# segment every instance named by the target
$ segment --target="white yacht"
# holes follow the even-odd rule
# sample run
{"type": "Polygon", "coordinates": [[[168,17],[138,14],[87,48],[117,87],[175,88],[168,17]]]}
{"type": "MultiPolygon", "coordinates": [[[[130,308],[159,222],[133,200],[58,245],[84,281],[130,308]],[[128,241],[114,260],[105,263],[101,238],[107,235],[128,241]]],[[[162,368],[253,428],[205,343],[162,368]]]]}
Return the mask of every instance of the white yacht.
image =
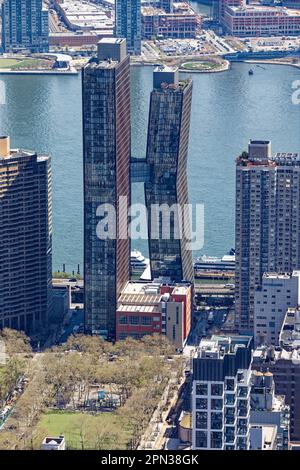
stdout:
{"type": "Polygon", "coordinates": [[[144,271],[149,265],[149,259],[145,258],[140,251],[136,250],[132,250],[134,251],[131,251],[130,263],[132,271],[144,271]]]}

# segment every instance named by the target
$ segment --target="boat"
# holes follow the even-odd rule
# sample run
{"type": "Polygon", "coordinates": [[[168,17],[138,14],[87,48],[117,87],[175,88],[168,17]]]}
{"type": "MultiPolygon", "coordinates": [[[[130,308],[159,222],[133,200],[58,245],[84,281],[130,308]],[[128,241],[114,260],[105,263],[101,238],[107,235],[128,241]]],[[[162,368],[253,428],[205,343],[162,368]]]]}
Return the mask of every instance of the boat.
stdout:
{"type": "Polygon", "coordinates": [[[130,262],[130,264],[132,271],[143,271],[148,267],[149,263],[149,259],[145,258],[140,251],[136,250],[132,250],[134,251],[131,251],[130,262]]]}
{"type": "Polygon", "coordinates": [[[254,73],[252,69],[251,68],[248,72],[249,75],[253,75],[254,73]]]}
{"type": "Polygon", "coordinates": [[[194,273],[196,278],[200,278],[205,279],[205,278],[216,279],[232,279],[235,274],[235,255],[234,250],[230,250],[230,254],[225,255],[221,258],[203,255],[194,262],[194,273]]]}

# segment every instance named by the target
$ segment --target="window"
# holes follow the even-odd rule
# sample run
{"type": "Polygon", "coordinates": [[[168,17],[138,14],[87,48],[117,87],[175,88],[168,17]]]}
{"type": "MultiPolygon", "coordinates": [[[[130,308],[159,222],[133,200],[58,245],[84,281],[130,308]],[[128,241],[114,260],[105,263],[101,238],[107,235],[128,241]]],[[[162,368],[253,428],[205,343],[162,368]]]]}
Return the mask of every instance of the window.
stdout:
{"type": "Polygon", "coordinates": [[[223,392],[223,384],[212,384],[211,387],[211,395],[218,396],[222,396],[223,392]]]}
{"type": "Polygon", "coordinates": [[[127,316],[120,316],[119,319],[119,324],[127,324],[127,316]]]}
{"type": "Polygon", "coordinates": [[[141,319],[141,324],[144,325],[151,325],[152,323],[152,317],[144,316],[142,316],[141,319]]]}
{"type": "Polygon", "coordinates": [[[225,387],[227,391],[234,391],[234,379],[227,379],[226,381],[226,385],[225,387]]]}
{"type": "Polygon", "coordinates": [[[196,431],[196,447],[199,448],[207,448],[207,432],[205,431],[196,431]]]}
{"type": "Polygon", "coordinates": [[[196,383],[196,395],[207,395],[208,391],[208,387],[207,384],[198,383],[197,385],[196,383]]]}
{"type": "Polygon", "coordinates": [[[196,428],[199,429],[207,429],[207,412],[196,412],[196,428]]]}
{"type": "Polygon", "coordinates": [[[139,316],[129,316],[129,324],[134,325],[140,324],[139,323],[139,316]]]}
{"type": "Polygon", "coordinates": [[[221,432],[213,431],[215,432],[211,432],[211,448],[217,448],[217,449],[222,447],[222,432],[221,432]]]}
{"type": "Polygon", "coordinates": [[[201,398],[197,398],[196,401],[196,409],[201,409],[199,410],[207,409],[207,399],[201,398]]]}
{"type": "Polygon", "coordinates": [[[211,415],[211,428],[214,429],[222,429],[223,423],[223,418],[222,413],[216,412],[212,412],[211,415]]]}
{"type": "Polygon", "coordinates": [[[223,400],[221,399],[212,399],[211,402],[211,409],[214,410],[221,410],[223,407],[223,400]]]}

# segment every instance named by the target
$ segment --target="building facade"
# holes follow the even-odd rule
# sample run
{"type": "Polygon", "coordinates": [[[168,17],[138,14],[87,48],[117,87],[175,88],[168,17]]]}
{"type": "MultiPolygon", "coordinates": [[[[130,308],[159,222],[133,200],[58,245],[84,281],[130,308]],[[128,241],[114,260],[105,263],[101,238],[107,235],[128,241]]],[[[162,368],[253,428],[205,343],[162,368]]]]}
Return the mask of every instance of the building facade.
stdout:
{"type": "Polygon", "coordinates": [[[202,339],[193,359],[192,415],[193,419],[192,434],[192,450],[249,450],[250,446],[250,388],[252,352],[253,342],[251,336],[212,336],[212,339],[202,339]]]}
{"type": "Polygon", "coordinates": [[[193,282],[193,273],[192,252],[188,245],[190,234],[190,226],[189,215],[187,211],[188,198],[187,175],[187,163],[192,91],[192,84],[191,80],[179,81],[177,68],[164,67],[155,69],[153,76],[153,91],[151,92],[146,157],[146,163],[149,170],[150,178],[145,184],[145,196],[148,215],[149,249],[152,278],[163,276],[177,282],[184,280],[193,282]]]}
{"type": "MultiPolygon", "coordinates": [[[[275,395],[275,384],[272,372],[267,372],[263,373],[258,371],[253,371],[251,379],[251,387],[250,404],[251,408],[250,415],[250,421],[251,427],[257,429],[271,426],[275,427],[275,435],[274,450],[288,450],[289,446],[289,428],[290,410],[289,406],[285,404],[285,396],[281,395],[275,395]]],[[[257,448],[252,441],[251,443],[251,449],[257,448]]],[[[264,435],[262,431],[260,435],[264,435]]]]}
{"type": "Polygon", "coordinates": [[[254,335],[256,345],[262,344],[279,346],[279,337],[285,315],[288,308],[299,306],[300,282],[300,272],[295,271],[292,273],[281,274],[275,273],[263,273],[261,288],[255,292],[254,301],[254,335]]]}
{"type": "Polygon", "coordinates": [[[299,205],[300,183],[300,162],[297,154],[287,153],[279,153],[272,157],[271,152],[271,143],[267,141],[250,141],[248,151],[243,153],[237,160],[236,167],[236,268],[235,275],[236,325],[240,332],[253,332],[254,324],[254,308],[255,290],[261,289],[262,277],[265,272],[277,272],[281,273],[290,272],[299,268],[300,264],[300,243],[299,236],[300,220],[299,205]]]}
{"type": "Polygon", "coordinates": [[[2,48],[3,52],[12,52],[20,50],[28,50],[32,52],[48,52],[49,48],[49,30],[48,9],[44,8],[42,0],[4,0],[2,4],[2,48]]]}
{"type": "Polygon", "coordinates": [[[126,38],[127,44],[127,52],[132,55],[141,55],[141,0],[116,0],[115,5],[116,23],[115,32],[116,36],[122,38],[126,38]]]}
{"type": "Polygon", "coordinates": [[[102,39],[98,45],[98,58],[91,61],[82,71],[83,95],[83,133],[84,155],[84,242],[85,290],[85,328],[87,332],[101,335],[107,338],[115,338],[117,300],[122,288],[129,279],[130,259],[130,241],[128,235],[128,210],[130,203],[130,155],[131,151],[130,120],[130,68],[129,57],[126,52],[126,39],[102,39]],[[108,208],[113,209],[115,216],[108,215],[108,208]]]}
{"type": "Polygon", "coordinates": [[[288,351],[279,347],[269,347],[261,346],[254,351],[253,358],[252,369],[263,373],[268,372],[272,373],[274,378],[275,384],[276,394],[285,396],[285,402],[290,408],[290,435],[291,441],[300,441],[300,404],[298,399],[300,391],[300,356],[297,349],[295,349],[288,351]]]}
{"type": "Polygon", "coordinates": [[[24,331],[30,335],[47,330],[48,318],[52,310],[51,284],[52,280],[52,213],[51,190],[51,166],[50,157],[19,149],[11,150],[9,137],[0,137],[0,256],[1,260],[0,269],[0,329],[6,327],[24,331]]]}
{"type": "Polygon", "coordinates": [[[156,6],[146,6],[142,7],[142,39],[165,38],[171,38],[175,39],[186,38],[195,38],[199,33],[201,29],[201,16],[194,11],[189,4],[180,2],[179,7],[173,8],[169,11],[163,8],[159,8],[156,6]]]}
{"type": "Polygon", "coordinates": [[[192,300],[192,286],[187,284],[175,284],[165,280],[158,279],[150,283],[132,282],[128,282],[122,291],[119,298],[116,316],[116,340],[122,340],[129,336],[138,339],[146,335],[158,334],[164,335],[174,344],[177,349],[182,349],[185,344],[191,328],[192,300]]]}
{"type": "Polygon", "coordinates": [[[257,37],[279,35],[279,36],[290,35],[300,35],[300,14],[299,10],[293,10],[277,6],[273,7],[257,5],[247,5],[242,8],[234,6],[230,6],[225,8],[224,14],[222,22],[225,29],[229,34],[239,37],[257,37]]]}

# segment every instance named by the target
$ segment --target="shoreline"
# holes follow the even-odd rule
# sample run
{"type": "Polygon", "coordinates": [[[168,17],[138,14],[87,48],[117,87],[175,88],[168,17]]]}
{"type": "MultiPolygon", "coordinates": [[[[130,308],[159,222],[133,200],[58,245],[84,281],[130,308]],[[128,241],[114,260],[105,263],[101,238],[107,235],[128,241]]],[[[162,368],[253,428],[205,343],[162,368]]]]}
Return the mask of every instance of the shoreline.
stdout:
{"type": "Polygon", "coordinates": [[[6,69],[0,69],[0,75],[77,75],[79,71],[75,70],[62,71],[48,70],[27,70],[17,71],[6,69]]]}
{"type": "Polygon", "coordinates": [[[242,61],[246,63],[273,65],[282,65],[295,67],[300,69],[300,61],[297,63],[293,63],[286,61],[282,60],[266,59],[252,59],[254,60],[249,59],[242,61]]]}

